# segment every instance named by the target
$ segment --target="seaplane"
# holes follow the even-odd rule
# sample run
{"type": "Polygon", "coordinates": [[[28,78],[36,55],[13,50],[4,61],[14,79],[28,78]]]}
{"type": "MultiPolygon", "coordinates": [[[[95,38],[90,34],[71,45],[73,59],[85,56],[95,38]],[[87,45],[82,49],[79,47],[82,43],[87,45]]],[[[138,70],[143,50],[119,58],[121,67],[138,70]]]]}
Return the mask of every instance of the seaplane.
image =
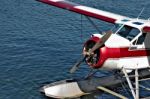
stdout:
{"type": "Polygon", "coordinates": [[[68,10],[86,16],[91,22],[90,17],[114,24],[114,28],[108,31],[91,35],[91,37],[84,43],[83,48],[83,58],[76,63],[70,70],[70,73],[74,73],[80,66],[82,62],[86,62],[89,67],[93,69],[100,70],[117,71],[115,74],[109,77],[95,78],[88,78],[81,80],[65,80],[46,85],[42,87],[42,91],[46,96],[56,98],[73,98],[81,96],[86,95],[95,90],[100,90],[107,93],[112,94],[120,98],[125,99],[129,98],[138,99],[142,98],[140,94],[140,87],[144,88],[149,91],[150,91],[150,88],[147,87],[140,84],[140,81],[149,80],[150,76],[150,19],[145,20],[145,19],[136,18],[132,18],[120,15],[105,11],[85,6],[68,1],[64,0],[37,0],[37,1],[50,5],[60,8],[68,10]],[[133,97],[127,97],[120,94],[111,90],[110,90],[122,83],[126,83],[128,86],[129,92],[133,97]],[[117,78],[116,75],[121,75],[117,78]]]}

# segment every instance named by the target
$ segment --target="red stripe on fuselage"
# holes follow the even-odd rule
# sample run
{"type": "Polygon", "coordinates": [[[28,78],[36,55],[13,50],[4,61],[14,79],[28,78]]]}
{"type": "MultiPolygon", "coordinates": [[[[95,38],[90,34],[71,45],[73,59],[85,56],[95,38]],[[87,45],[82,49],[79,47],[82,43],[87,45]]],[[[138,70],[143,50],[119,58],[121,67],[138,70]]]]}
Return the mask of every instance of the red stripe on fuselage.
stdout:
{"type": "Polygon", "coordinates": [[[100,53],[100,57],[98,62],[96,63],[98,64],[91,65],[95,68],[100,68],[104,63],[107,59],[112,58],[116,59],[128,57],[132,58],[133,57],[148,56],[150,56],[150,50],[142,49],[144,50],[129,50],[129,47],[123,48],[110,48],[105,46],[105,47],[99,49],[100,53]]]}
{"type": "Polygon", "coordinates": [[[61,8],[65,9],[78,13],[88,16],[102,20],[110,23],[115,23],[116,19],[110,18],[105,16],[99,15],[101,14],[96,14],[96,13],[84,10],[78,8],[74,8],[77,6],[81,6],[80,5],[66,1],[57,1],[55,2],[51,0],[36,0],[50,5],[51,5],[61,8]]]}

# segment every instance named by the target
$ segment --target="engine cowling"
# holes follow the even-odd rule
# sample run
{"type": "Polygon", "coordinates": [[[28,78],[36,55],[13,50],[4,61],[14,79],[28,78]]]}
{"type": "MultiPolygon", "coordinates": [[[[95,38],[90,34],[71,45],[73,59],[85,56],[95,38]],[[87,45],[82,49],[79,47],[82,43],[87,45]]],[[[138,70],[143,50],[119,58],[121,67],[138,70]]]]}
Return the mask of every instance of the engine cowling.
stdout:
{"type": "MultiPolygon", "coordinates": [[[[94,51],[93,55],[89,56],[86,57],[86,62],[90,67],[95,68],[97,69],[102,67],[103,65],[107,60],[107,59],[112,58],[119,58],[121,54],[120,53],[120,48],[108,48],[108,47],[104,45],[102,46],[96,50],[94,51]]],[[[84,45],[83,50],[83,55],[87,55],[85,53],[89,51],[100,39],[101,41],[101,38],[96,36],[92,36],[84,45]]],[[[128,50],[127,48],[126,50],[128,50]]]]}
{"type": "MultiPolygon", "coordinates": [[[[101,66],[101,64],[99,64],[101,56],[101,48],[103,47],[99,48],[96,50],[94,52],[91,56],[86,57],[86,63],[90,66],[94,68],[100,68],[101,66]]],[[[101,39],[98,37],[94,36],[92,37],[87,41],[86,42],[84,45],[83,50],[83,55],[85,55],[85,53],[90,52],[88,51],[92,49],[92,47],[101,39]]]]}

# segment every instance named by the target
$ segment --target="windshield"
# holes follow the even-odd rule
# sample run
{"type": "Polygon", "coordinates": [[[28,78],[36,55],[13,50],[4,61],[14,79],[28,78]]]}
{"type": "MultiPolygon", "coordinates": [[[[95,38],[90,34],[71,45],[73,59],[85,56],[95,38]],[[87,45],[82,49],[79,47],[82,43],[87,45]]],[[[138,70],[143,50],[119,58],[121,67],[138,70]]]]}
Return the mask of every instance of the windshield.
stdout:
{"type": "Polygon", "coordinates": [[[131,41],[131,40],[137,36],[140,32],[138,29],[125,25],[118,25],[112,30],[116,32],[115,33],[117,32],[117,34],[131,41]]]}

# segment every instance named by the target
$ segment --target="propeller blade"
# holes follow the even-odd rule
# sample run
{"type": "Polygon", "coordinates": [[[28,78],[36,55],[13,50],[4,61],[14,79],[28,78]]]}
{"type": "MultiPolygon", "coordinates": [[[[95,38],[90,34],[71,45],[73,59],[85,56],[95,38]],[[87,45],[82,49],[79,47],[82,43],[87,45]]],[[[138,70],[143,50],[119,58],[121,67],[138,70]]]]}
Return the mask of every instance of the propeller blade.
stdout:
{"type": "Polygon", "coordinates": [[[74,73],[79,67],[81,63],[85,61],[86,57],[85,55],[84,58],[80,60],[70,69],[70,73],[74,73]]]}
{"type": "Polygon", "coordinates": [[[104,45],[104,44],[109,38],[112,34],[112,31],[110,31],[106,32],[106,34],[101,38],[102,39],[98,41],[89,52],[89,54],[93,54],[92,53],[103,45],[104,45]]]}
{"type": "Polygon", "coordinates": [[[102,42],[105,43],[109,38],[112,34],[112,31],[107,31],[105,35],[101,38],[102,42]]]}

